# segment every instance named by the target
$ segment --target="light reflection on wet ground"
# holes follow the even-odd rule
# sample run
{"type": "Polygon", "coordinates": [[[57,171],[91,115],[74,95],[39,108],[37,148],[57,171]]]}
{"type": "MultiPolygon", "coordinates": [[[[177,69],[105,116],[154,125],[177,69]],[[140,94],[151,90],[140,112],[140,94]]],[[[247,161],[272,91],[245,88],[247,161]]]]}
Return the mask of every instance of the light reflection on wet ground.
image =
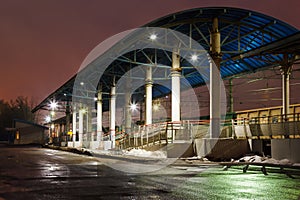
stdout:
{"type": "Polygon", "coordinates": [[[196,176],[189,179],[188,182],[176,191],[176,194],[181,197],[183,196],[187,199],[271,199],[275,200],[288,199],[300,199],[300,179],[299,172],[295,173],[299,175],[293,175],[293,178],[290,178],[284,174],[271,172],[266,176],[260,171],[260,168],[251,166],[252,170],[251,170],[244,174],[241,167],[230,168],[228,171],[223,171],[221,167],[214,167],[196,176]]]}
{"type": "Polygon", "coordinates": [[[158,171],[144,174],[131,174],[118,171],[110,168],[103,164],[100,158],[96,158],[59,151],[39,148],[7,148],[1,147],[0,150],[0,200],[5,199],[120,199],[270,199],[296,199],[300,194],[299,177],[289,178],[285,175],[276,173],[270,173],[266,177],[258,170],[249,170],[245,175],[240,168],[231,168],[227,171],[223,171],[221,167],[211,166],[191,166],[187,164],[173,165],[162,169],[158,171]]]}

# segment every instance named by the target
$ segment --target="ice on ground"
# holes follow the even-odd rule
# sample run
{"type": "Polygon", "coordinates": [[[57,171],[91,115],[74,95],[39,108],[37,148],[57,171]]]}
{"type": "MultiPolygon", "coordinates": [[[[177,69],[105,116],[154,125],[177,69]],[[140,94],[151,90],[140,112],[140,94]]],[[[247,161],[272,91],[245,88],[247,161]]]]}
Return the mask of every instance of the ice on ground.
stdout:
{"type": "Polygon", "coordinates": [[[124,154],[124,155],[131,156],[141,157],[152,158],[167,158],[166,152],[160,151],[147,151],[143,149],[133,149],[129,151],[125,151],[124,154]]]}

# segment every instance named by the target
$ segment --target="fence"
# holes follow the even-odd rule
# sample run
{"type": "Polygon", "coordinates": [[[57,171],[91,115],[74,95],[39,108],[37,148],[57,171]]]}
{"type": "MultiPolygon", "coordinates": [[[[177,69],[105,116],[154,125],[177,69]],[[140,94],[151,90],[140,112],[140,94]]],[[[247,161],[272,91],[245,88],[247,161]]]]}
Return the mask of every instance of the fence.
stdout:
{"type": "Polygon", "coordinates": [[[263,139],[274,138],[300,138],[300,113],[295,113],[287,115],[278,115],[261,117],[257,117],[249,119],[246,118],[233,120],[232,122],[234,129],[234,136],[238,138],[259,138],[263,139]]]}

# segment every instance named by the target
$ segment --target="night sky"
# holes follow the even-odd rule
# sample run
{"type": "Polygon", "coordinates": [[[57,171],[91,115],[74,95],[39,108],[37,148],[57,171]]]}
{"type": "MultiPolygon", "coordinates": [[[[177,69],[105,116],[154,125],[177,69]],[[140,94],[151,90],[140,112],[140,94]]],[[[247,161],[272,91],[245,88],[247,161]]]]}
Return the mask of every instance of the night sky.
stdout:
{"type": "Polygon", "coordinates": [[[149,1],[135,0],[110,0],[108,1],[100,0],[0,0],[0,83],[1,87],[0,92],[0,99],[9,100],[21,95],[33,98],[37,104],[64,83],[76,73],[85,57],[94,47],[107,38],[122,31],[138,27],[158,18],[176,12],[183,10],[200,7],[223,6],[243,8],[260,12],[272,16],[300,29],[299,11],[300,5],[299,0],[221,0],[153,0],[149,1]]]}

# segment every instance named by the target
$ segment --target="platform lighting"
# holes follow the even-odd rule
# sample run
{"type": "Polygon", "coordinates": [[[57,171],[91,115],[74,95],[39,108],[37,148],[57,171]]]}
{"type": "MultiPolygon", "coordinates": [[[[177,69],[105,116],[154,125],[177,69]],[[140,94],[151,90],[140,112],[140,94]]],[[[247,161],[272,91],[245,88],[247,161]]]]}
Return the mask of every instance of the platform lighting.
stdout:
{"type": "Polygon", "coordinates": [[[83,114],[84,114],[88,111],[84,108],[79,109],[81,110],[83,114]]]}
{"type": "Polygon", "coordinates": [[[193,61],[197,61],[198,57],[197,55],[193,54],[191,57],[192,62],[193,61]]]}
{"type": "Polygon", "coordinates": [[[50,113],[51,116],[54,116],[55,115],[55,111],[52,110],[50,113]]]}
{"type": "Polygon", "coordinates": [[[156,111],[160,110],[159,109],[159,105],[158,104],[154,104],[153,106],[153,110],[156,111]]]}
{"type": "Polygon", "coordinates": [[[151,40],[156,40],[157,39],[157,35],[155,34],[151,34],[150,37],[151,40]]]}
{"type": "Polygon", "coordinates": [[[45,122],[48,123],[51,121],[51,116],[47,115],[45,118],[45,122]]]}
{"type": "Polygon", "coordinates": [[[96,97],[94,97],[94,101],[97,101],[99,99],[96,97]]]}
{"type": "Polygon", "coordinates": [[[83,86],[84,84],[84,82],[80,82],[80,85],[83,86]]]}
{"type": "Polygon", "coordinates": [[[130,108],[133,112],[134,111],[137,109],[137,105],[134,103],[133,102],[130,106],[130,108]]]}
{"type": "Polygon", "coordinates": [[[57,108],[57,102],[54,100],[50,102],[50,108],[53,110],[57,108]]]}

